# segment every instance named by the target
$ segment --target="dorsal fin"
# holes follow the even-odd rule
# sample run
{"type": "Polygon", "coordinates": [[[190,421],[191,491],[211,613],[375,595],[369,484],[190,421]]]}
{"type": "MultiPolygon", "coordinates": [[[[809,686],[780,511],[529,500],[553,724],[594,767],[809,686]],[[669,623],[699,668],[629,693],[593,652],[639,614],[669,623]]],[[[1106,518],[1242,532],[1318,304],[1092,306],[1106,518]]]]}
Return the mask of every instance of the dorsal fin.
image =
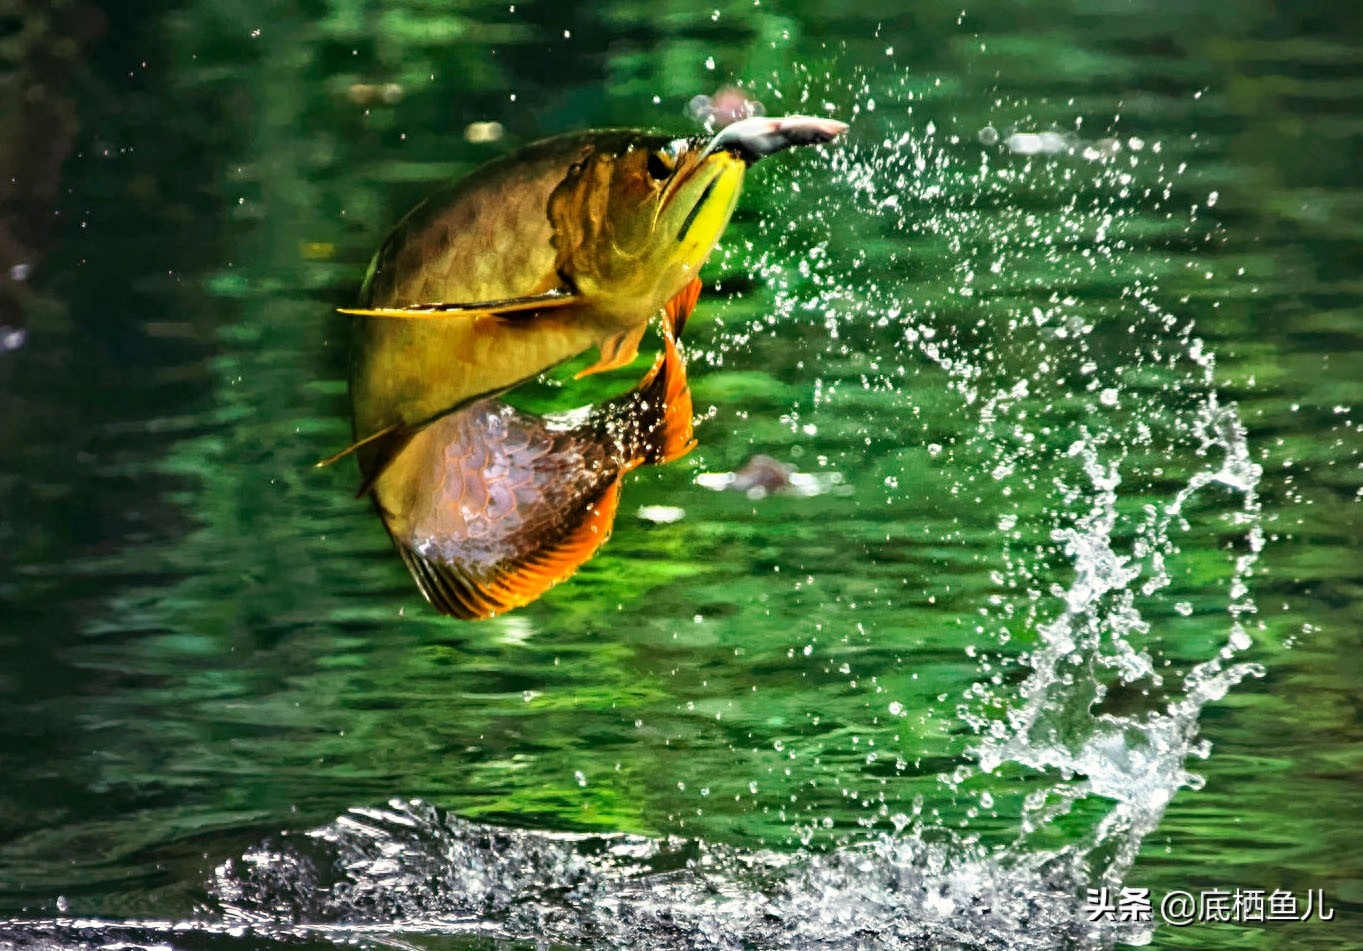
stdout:
{"type": "Polygon", "coordinates": [[[558,288],[538,295],[489,301],[469,302],[427,302],[408,305],[348,308],[338,308],[338,312],[345,315],[405,319],[418,319],[497,316],[501,318],[531,316],[541,311],[555,309],[579,302],[579,296],[568,288],[558,288]]]}

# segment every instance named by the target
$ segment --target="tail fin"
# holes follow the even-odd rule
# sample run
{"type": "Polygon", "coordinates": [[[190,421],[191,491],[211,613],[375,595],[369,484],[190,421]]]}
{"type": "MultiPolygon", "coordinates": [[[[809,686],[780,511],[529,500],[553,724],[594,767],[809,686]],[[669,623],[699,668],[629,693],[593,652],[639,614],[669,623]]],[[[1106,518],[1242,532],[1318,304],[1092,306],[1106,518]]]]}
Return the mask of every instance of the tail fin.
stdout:
{"type": "Polygon", "coordinates": [[[399,552],[421,591],[430,603],[444,614],[467,620],[486,619],[535,601],[549,589],[574,574],[609,538],[618,506],[621,482],[618,477],[594,500],[583,506],[576,522],[565,529],[560,537],[546,540],[543,547],[493,565],[476,565],[423,556],[394,536],[399,552]]]}

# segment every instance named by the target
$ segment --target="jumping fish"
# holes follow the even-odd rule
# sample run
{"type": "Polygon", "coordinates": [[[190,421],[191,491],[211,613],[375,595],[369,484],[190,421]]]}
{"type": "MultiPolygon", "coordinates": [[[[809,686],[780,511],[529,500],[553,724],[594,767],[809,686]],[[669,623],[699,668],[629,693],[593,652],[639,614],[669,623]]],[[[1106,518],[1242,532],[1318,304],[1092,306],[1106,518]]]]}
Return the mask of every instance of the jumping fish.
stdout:
{"type": "Polygon", "coordinates": [[[826,143],[848,128],[836,120],[794,116],[747,118],[707,138],[670,138],[649,132],[620,130],[571,134],[542,141],[489,164],[417,206],[394,228],[370,264],[357,307],[343,310],[358,319],[350,388],[356,442],[321,465],[356,451],[363,482],[424,593],[446,613],[480,618],[527,602],[589,558],[609,530],[620,475],[635,465],[674,458],[690,439],[689,396],[684,440],[663,396],[688,392],[671,322],[680,328],[699,290],[698,273],[733,214],[746,168],[767,155],[795,146],[826,143]],[[626,366],[635,358],[650,318],[666,309],[663,356],[640,388],[596,410],[583,429],[520,413],[494,398],[595,346],[600,358],[578,376],[626,366]],[[535,484],[506,481],[496,466],[503,464],[535,484]],[[550,511],[570,500],[591,518],[550,511]],[[573,453],[598,460],[587,468],[564,460],[573,453]],[[555,525],[546,535],[510,525],[555,525]],[[498,428],[519,447],[496,446],[498,428]],[[513,520],[496,527],[500,511],[513,520]]]}

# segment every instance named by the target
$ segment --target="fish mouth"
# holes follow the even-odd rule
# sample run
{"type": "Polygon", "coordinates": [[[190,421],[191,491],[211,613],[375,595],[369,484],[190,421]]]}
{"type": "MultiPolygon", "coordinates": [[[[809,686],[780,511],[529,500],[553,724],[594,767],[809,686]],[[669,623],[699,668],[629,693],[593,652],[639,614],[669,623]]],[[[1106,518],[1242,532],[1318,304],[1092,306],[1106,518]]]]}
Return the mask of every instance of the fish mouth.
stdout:
{"type": "MultiPolygon", "coordinates": [[[[678,243],[686,242],[699,221],[714,217],[717,224],[716,239],[732,211],[745,170],[763,158],[789,148],[828,143],[848,130],[847,124],[836,120],[796,115],[783,117],[750,117],[727,126],[708,141],[690,163],[690,168],[680,171],[666,184],[655,211],[654,228],[665,213],[673,221],[681,209],[672,207],[686,201],[686,196],[697,195],[682,218],[674,239],[678,243]],[[707,210],[722,208],[726,210],[713,216],[707,210]]],[[[689,144],[692,150],[701,143],[693,139],[689,144]]]]}
{"type": "MultiPolygon", "coordinates": [[[[666,185],[657,205],[654,223],[656,228],[659,218],[668,213],[680,202],[684,204],[686,195],[696,195],[689,208],[676,235],[678,241],[683,239],[705,206],[713,197],[718,183],[737,163],[732,155],[726,152],[699,155],[690,169],[679,170],[666,185]]],[[[740,170],[747,166],[739,166],[740,170]]]]}

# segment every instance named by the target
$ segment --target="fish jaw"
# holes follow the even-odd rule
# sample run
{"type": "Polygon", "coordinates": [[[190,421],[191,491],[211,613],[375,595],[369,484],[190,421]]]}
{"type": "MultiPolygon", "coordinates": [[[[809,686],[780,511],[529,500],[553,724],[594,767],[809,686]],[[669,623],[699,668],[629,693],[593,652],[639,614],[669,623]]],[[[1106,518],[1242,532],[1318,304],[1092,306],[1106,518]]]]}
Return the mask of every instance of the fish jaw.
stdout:
{"type": "MultiPolygon", "coordinates": [[[[694,272],[705,262],[727,226],[737,203],[747,165],[729,153],[716,153],[704,159],[706,172],[704,186],[672,235],[664,231],[655,238],[665,245],[670,239],[677,245],[676,254],[683,269],[694,272]]],[[[665,296],[670,299],[680,287],[665,296]]],[[[687,280],[696,275],[690,273],[687,280]]]]}
{"type": "Polygon", "coordinates": [[[736,207],[746,169],[745,163],[730,153],[709,154],[697,167],[684,173],[685,179],[662,194],[645,252],[609,274],[609,279],[591,283],[582,288],[586,297],[594,302],[599,331],[604,339],[650,318],[696,278],[727,226],[736,207]]]}
{"type": "MultiPolygon", "coordinates": [[[[692,168],[678,174],[662,193],[655,216],[652,240],[654,264],[638,271],[658,275],[657,284],[646,298],[653,302],[669,300],[696,277],[725,230],[736,207],[746,169],[764,157],[789,148],[827,143],[846,132],[849,125],[837,120],[797,115],[782,117],[754,117],[736,122],[717,133],[692,160],[692,168]]],[[[637,302],[647,293],[645,288],[628,287],[628,298],[637,302]]]]}

